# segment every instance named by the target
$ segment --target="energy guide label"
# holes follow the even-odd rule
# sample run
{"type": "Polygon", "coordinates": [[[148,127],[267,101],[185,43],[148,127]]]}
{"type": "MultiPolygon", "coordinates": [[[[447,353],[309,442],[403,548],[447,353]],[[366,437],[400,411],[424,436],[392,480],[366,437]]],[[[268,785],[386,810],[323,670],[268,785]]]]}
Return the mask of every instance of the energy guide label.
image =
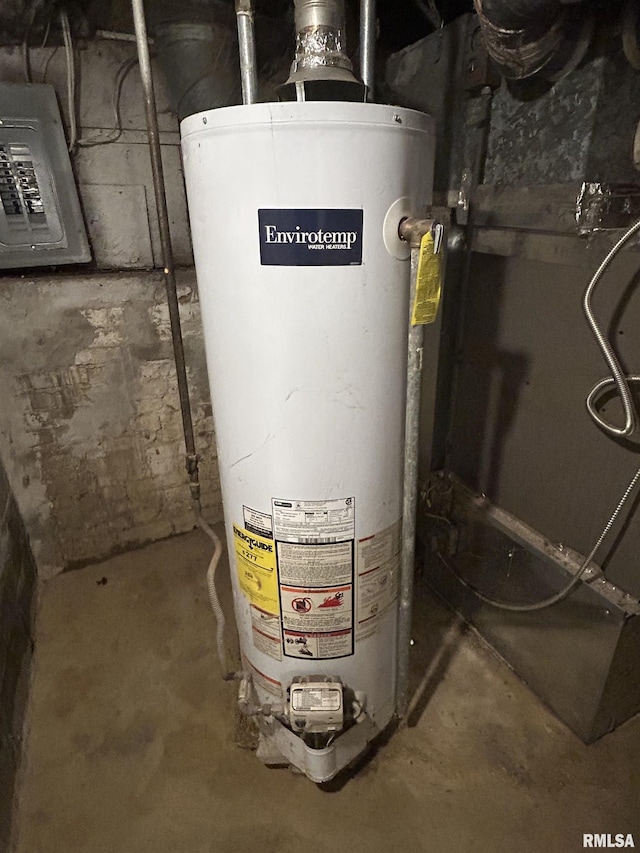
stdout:
{"type": "Polygon", "coordinates": [[[279,612],[275,546],[273,541],[233,524],[235,558],[239,585],[249,603],[268,613],[275,614],[279,612]]]}
{"type": "Polygon", "coordinates": [[[302,501],[279,499],[272,500],[274,538],[281,541],[297,543],[327,543],[347,540],[355,538],[355,497],[323,501],[302,501]]]}

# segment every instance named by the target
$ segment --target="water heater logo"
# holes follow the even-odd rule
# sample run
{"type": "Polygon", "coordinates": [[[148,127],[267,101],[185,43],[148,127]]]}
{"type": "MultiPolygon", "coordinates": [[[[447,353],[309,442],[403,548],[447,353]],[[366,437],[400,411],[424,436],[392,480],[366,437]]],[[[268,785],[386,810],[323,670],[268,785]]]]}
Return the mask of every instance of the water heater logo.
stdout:
{"type": "Polygon", "coordinates": [[[354,209],[260,209],[258,213],[261,264],[283,266],[315,266],[360,265],[362,261],[363,210],[354,209]]]}
{"type": "Polygon", "coordinates": [[[266,244],[280,243],[287,244],[307,244],[310,249],[341,249],[350,249],[352,245],[356,243],[359,235],[354,231],[330,232],[319,229],[313,232],[302,231],[301,226],[297,225],[295,231],[279,231],[276,225],[265,225],[266,244]]]}

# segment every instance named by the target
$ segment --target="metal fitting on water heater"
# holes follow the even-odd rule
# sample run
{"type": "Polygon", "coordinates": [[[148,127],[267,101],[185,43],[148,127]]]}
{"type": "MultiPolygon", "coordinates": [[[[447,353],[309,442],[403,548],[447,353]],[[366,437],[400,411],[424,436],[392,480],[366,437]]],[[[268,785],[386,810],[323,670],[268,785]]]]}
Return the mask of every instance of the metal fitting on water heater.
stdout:
{"type": "Polygon", "coordinates": [[[346,51],[344,0],[295,0],[296,47],[289,78],[279,92],[282,100],[364,100],[366,88],[354,75],[351,62],[346,51]]]}
{"type": "MultiPolygon", "coordinates": [[[[398,232],[400,239],[408,243],[413,248],[418,248],[424,235],[431,232],[434,237],[434,244],[437,237],[441,239],[442,226],[440,222],[432,219],[420,219],[412,217],[407,217],[401,220],[398,228],[398,232]]],[[[435,251],[438,252],[439,244],[435,251]]]]}

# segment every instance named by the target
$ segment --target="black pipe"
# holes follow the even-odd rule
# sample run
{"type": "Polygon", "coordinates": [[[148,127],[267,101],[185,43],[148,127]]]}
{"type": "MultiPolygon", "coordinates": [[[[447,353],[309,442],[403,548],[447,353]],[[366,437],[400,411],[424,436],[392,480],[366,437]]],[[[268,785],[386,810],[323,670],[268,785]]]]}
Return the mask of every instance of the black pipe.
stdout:
{"type": "Polygon", "coordinates": [[[476,11],[497,27],[509,29],[536,29],[554,21],[559,15],[564,14],[565,6],[560,0],[475,0],[476,11]]]}
{"type": "Polygon", "coordinates": [[[168,306],[186,453],[186,469],[189,477],[192,500],[199,506],[200,491],[198,463],[192,418],[180,317],[163,171],[156,103],[149,54],[143,0],[132,0],[139,64],[144,96],[148,137],[163,264],[164,279],[168,306]]]}
{"type": "Polygon", "coordinates": [[[591,38],[591,14],[583,10],[584,0],[498,0],[474,0],[474,6],[479,18],[486,47],[488,52],[502,74],[509,79],[522,79],[538,74],[549,79],[557,79],[570,70],[583,58],[591,38]]]}
{"type": "Polygon", "coordinates": [[[451,472],[451,459],[453,448],[453,439],[454,425],[466,335],[466,313],[471,277],[476,200],[475,195],[477,188],[483,181],[491,121],[491,110],[493,98],[493,89],[487,85],[481,91],[479,98],[479,108],[475,123],[478,138],[472,168],[472,178],[469,190],[469,202],[463,265],[458,286],[457,301],[458,310],[455,329],[455,341],[447,407],[447,425],[444,449],[444,468],[446,480],[451,472]]]}

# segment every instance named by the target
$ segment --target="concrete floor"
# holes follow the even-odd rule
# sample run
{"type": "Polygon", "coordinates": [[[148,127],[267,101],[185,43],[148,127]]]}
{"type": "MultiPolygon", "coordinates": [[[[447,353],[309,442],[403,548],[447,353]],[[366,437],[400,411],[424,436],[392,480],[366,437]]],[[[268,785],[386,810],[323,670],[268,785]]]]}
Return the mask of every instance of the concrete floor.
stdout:
{"type": "Polygon", "coordinates": [[[363,767],[332,792],[324,792],[301,776],[263,767],[251,752],[234,744],[234,685],[221,682],[213,645],[213,623],[206,596],[205,571],[210,552],[209,541],[197,531],[56,578],[44,585],[38,617],[36,656],[14,842],[17,853],[276,853],[374,853],[390,851],[448,853],[581,850],[583,832],[633,833],[640,847],[640,717],[587,748],[540,704],[527,688],[442,606],[424,594],[419,595],[412,674],[421,691],[408,726],[383,744],[363,767]]]}

